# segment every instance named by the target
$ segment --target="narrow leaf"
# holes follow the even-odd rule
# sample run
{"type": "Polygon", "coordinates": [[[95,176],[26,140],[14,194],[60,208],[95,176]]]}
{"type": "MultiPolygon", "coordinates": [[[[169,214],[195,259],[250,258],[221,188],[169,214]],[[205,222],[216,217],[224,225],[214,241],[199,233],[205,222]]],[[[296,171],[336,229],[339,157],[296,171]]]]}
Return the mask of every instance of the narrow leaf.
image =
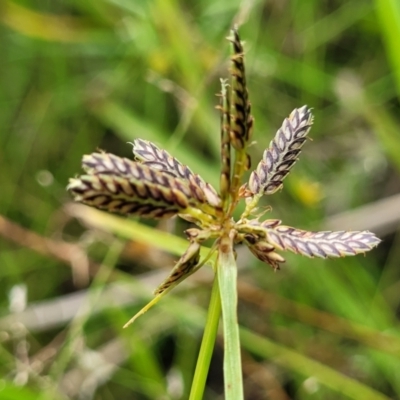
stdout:
{"type": "Polygon", "coordinates": [[[210,260],[214,253],[215,247],[211,248],[203,259],[199,264],[200,252],[200,246],[197,247],[197,243],[192,243],[178,262],[173,271],[177,272],[179,270],[180,274],[177,277],[173,274],[156,289],[154,298],[148,303],[127,322],[122,328],[125,328],[132,324],[138,317],[142,315],[159,302],[159,300],[173,289],[182,281],[194,273],[206,263],[210,260]]]}
{"type": "Polygon", "coordinates": [[[224,343],[224,374],[225,400],[243,400],[243,390],[240,347],[239,330],[237,315],[237,268],[233,250],[233,239],[231,234],[229,237],[223,236],[220,241],[219,250],[217,271],[220,291],[223,321],[224,343]]]}

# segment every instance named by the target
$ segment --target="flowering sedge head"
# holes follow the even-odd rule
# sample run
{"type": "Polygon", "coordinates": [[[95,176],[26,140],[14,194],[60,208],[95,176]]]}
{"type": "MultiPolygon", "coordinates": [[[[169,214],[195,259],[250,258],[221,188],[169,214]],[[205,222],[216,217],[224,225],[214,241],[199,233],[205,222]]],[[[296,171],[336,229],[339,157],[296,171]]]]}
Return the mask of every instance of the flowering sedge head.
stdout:
{"type": "Polygon", "coordinates": [[[242,182],[243,174],[250,169],[251,161],[248,152],[254,125],[246,82],[243,48],[237,30],[233,29],[230,36],[231,54],[230,83],[222,79],[219,108],[221,116],[221,158],[220,187],[218,191],[197,174],[166,151],[146,140],[136,139],[133,143],[134,161],[103,152],[83,156],[82,166],[86,174],[70,179],[68,188],[75,200],[97,208],[126,215],[134,215],[146,218],[162,218],[178,216],[195,224],[198,228],[191,228],[185,231],[190,244],[169,275],[155,291],[156,297],[128,322],[126,326],[156,303],[163,296],[206,263],[215,252],[224,252],[223,244],[230,240],[230,245],[245,244],[257,258],[278,270],[285,260],[279,252],[285,250],[309,257],[343,257],[368,252],[381,241],[370,231],[311,232],[283,225],[276,219],[260,220],[260,216],[254,217],[261,197],[275,193],[283,187],[283,182],[297,161],[313,122],[312,110],[306,106],[293,110],[284,121],[247,182],[242,182]],[[214,243],[206,257],[200,257],[200,246],[203,241],[212,238],[214,243]],[[247,206],[238,221],[234,220],[233,213],[238,203],[243,198],[247,206]]]}

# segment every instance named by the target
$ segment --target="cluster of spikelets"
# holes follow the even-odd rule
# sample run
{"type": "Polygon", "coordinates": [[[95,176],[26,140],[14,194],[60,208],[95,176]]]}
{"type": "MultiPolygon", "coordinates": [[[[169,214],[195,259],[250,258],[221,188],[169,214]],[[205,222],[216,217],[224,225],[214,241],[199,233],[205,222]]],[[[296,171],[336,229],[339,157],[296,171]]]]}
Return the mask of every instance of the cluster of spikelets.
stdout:
{"type": "Polygon", "coordinates": [[[232,50],[230,71],[231,79],[229,84],[222,79],[220,99],[221,127],[221,169],[219,194],[213,187],[167,152],[148,141],[136,138],[133,143],[134,161],[103,152],[83,156],[82,166],[86,174],[70,180],[68,188],[75,200],[101,209],[126,215],[133,215],[145,218],[163,218],[177,215],[195,224],[198,228],[190,228],[186,232],[190,245],[175,266],[170,275],[155,291],[156,295],[164,294],[203,265],[215,251],[224,251],[222,243],[229,241],[232,248],[237,244],[246,244],[256,257],[269,264],[276,270],[286,260],[275,250],[287,250],[310,257],[341,257],[359,254],[370,250],[381,241],[369,231],[310,232],[282,225],[281,221],[273,219],[260,221],[261,215],[251,218],[256,212],[258,202],[263,195],[270,195],[282,188],[284,179],[296,162],[313,122],[311,111],[307,106],[296,109],[285,119],[247,183],[242,184],[242,176],[250,167],[250,157],[247,152],[252,136],[253,122],[246,84],[243,49],[236,29],[233,29],[229,38],[232,50]],[[200,243],[209,238],[214,238],[215,242],[207,256],[201,260],[200,253],[200,243]],[[240,199],[246,199],[246,209],[238,221],[233,220],[233,212],[240,199]]]}

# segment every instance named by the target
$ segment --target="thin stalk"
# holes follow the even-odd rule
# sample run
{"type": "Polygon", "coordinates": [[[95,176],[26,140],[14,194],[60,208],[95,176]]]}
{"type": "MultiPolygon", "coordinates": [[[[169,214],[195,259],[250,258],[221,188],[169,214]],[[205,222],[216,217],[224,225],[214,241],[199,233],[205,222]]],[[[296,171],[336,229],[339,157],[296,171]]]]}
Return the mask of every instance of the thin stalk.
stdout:
{"type": "Polygon", "coordinates": [[[217,269],[221,298],[223,323],[224,345],[224,378],[225,400],[243,400],[243,394],[242,372],[240,347],[239,328],[237,317],[237,267],[233,249],[233,237],[231,235],[222,237],[218,259],[218,271],[217,269]]]}
{"type": "Polygon", "coordinates": [[[247,168],[246,167],[248,164],[248,157],[246,152],[246,148],[235,151],[235,159],[233,171],[232,180],[230,188],[231,192],[231,201],[230,208],[228,213],[231,217],[238,203],[239,197],[239,190],[241,183],[243,175],[247,168]]]}
{"type": "Polygon", "coordinates": [[[242,215],[241,218],[241,220],[243,220],[247,218],[252,212],[257,205],[259,201],[262,196],[262,193],[258,193],[260,194],[255,194],[249,202],[247,202],[245,210],[242,215]]]}
{"type": "Polygon", "coordinates": [[[197,362],[189,399],[190,400],[199,400],[203,399],[203,396],[210,363],[216,339],[221,311],[221,305],[219,287],[218,276],[216,273],[215,275],[208,312],[206,324],[203,336],[200,350],[197,362]]]}

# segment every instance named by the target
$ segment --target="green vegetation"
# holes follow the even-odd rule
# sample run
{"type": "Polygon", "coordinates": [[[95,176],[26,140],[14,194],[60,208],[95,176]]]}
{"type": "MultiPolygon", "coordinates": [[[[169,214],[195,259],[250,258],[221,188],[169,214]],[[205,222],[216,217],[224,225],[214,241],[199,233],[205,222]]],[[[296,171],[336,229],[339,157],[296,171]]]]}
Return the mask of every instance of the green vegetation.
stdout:
{"type": "MultiPolygon", "coordinates": [[[[71,203],[65,188],[69,177],[80,171],[81,156],[100,148],[124,157],[132,158],[130,142],[139,137],[159,144],[217,188],[219,180],[219,114],[215,109],[220,77],[226,77],[228,55],[226,39],[233,21],[240,22],[246,53],[247,81],[255,122],[252,158],[257,162],[283,120],[295,108],[307,104],[313,108],[315,125],[292,175],[285,180],[285,190],[264,201],[273,207],[267,218],[281,218],[286,224],[306,229],[370,229],[383,238],[385,242],[367,256],[332,260],[311,260],[285,254],[286,262],[277,273],[239,247],[238,298],[245,398],[387,399],[400,397],[400,331],[398,322],[399,278],[396,229],[400,208],[397,196],[400,165],[399,72],[400,48],[394,44],[400,27],[400,10],[395,1],[331,2],[329,7],[319,2],[248,2],[241,6],[227,1],[194,3],[170,1],[139,2],[71,1],[60,4],[31,4],[6,0],[0,11],[2,55],[0,81],[1,110],[0,195],[1,271],[2,285],[0,331],[0,398],[87,398],[188,399],[211,292],[212,270],[206,265],[125,331],[121,326],[151,298],[151,293],[167,275],[188,242],[175,236],[190,225],[177,220],[167,224],[125,219],[71,203]],[[392,195],[390,202],[379,201],[392,195]]],[[[222,341],[217,341],[204,399],[217,399],[222,397],[222,341]]]]}

